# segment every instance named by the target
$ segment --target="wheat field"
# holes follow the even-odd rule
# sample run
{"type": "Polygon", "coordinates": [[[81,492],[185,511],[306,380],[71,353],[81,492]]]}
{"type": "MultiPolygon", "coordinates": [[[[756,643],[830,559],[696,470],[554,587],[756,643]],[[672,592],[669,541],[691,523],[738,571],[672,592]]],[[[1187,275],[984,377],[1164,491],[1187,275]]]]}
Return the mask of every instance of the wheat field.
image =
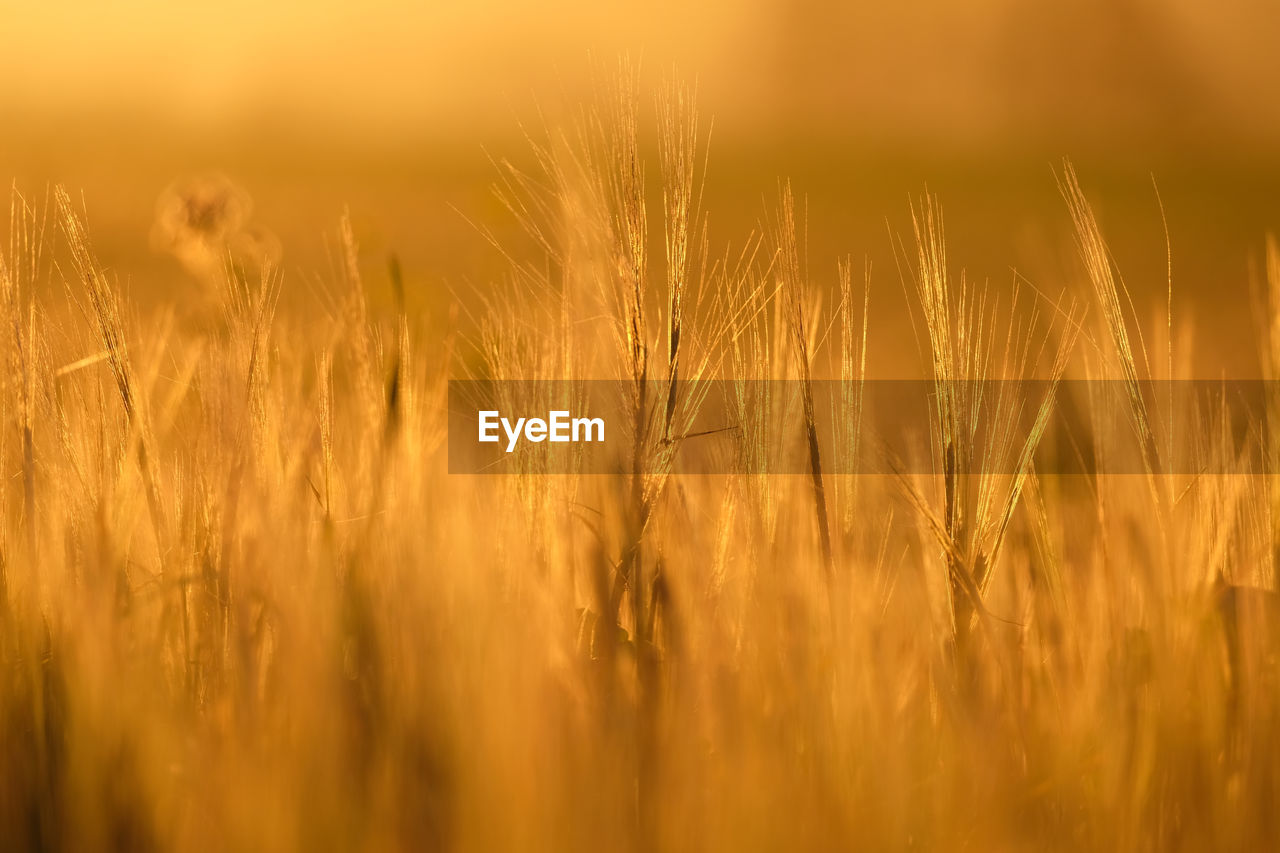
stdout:
{"type": "MultiPolygon", "coordinates": [[[[924,192],[892,235],[896,270],[810,254],[805,200],[786,182],[759,187],[765,206],[757,230],[723,241],[702,190],[716,157],[692,85],[648,86],[623,62],[581,106],[529,133],[528,151],[494,155],[493,181],[506,232],[477,221],[501,272],[460,293],[444,321],[413,309],[396,256],[367,264],[353,219],[343,218],[310,312],[280,298],[299,274],[279,266],[270,239],[202,243],[238,202],[225,186],[178,196],[163,234],[202,285],[198,310],[135,311],[125,272],[100,261],[92,216],[74,188],[14,188],[0,278],[0,848],[8,850],[1261,850],[1280,841],[1280,607],[1274,594],[1280,495],[1272,478],[1265,418],[1236,431],[1212,413],[1188,424],[1147,394],[1151,382],[1190,376],[1186,317],[1173,317],[1173,276],[1152,311],[1136,306],[1085,186],[1069,161],[1053,166],[1073,265],[1062,281],[987,284],[950,262],[944,205],[924,192]],[[627,444],[611,471],[549,470],[533,453],[499,476],[450,473],[449,380],[614,380],[627,444]],[[896,369],[876,360],[874,305],[903,303],[933,408],[914,455],[873,476],[849,473],[879,445],[862,420],[865,383],[896,369]],[[1062,381],[1118,382],[1109,402],[1140,448],[1137,473],[1060,474],[1040,453],[1062,381]],[[683,474],[679,454],[696,452],[700,380],[730,382],[728,450],[716,472],[683,474]],[[1044,392],[1031,402],[975,394],[969,380],[1036,378],[1044,392]],[[390,283],[391,299],[371,299],[371,278],[390,283]],[[1189,443],[1190,464],[1173,465],[1175,441],[1189,443]],[[770,459],[786,457],[799,473],[771,473],[770,459]],[[814,392],[817,383],[838,383],[834,402],[814,392]]],[[[1256,376],[1280,375],[1280,248],[1255,234],[1260,253],[1256,376]]],[[[1075,436],[1105,463],[1101,429],[1075,436]]]]}

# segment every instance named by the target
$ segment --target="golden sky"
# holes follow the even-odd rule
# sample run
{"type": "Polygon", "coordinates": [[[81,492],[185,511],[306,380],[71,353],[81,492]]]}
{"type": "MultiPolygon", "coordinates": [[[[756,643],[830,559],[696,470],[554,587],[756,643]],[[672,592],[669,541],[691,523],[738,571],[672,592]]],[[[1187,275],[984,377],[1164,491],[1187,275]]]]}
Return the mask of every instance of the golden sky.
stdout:
{"type": "Polygon", "coordinates": [[[436,0],[421,3],[270,0],[68,2],[3,2],[0,105],[11,112],[47,111],[63,117],[122,109],[198,125],[250,120],[266,115],[328,128],[407,129],[454,134],[476,124],[504,126],[519,105],[583,84],[588,52],[607,57],[628,50],[652,69],[675,65],[700,81],[704,103],[715,113],[773,128],[781,121],[899,135],[943,132],[960,140],[1083,128],[1105,134],[1260,140],[1277,136],[1280,64],[1273,61],[1274,35],[1280,32],[1280,5],[1269,0],[1116,0],[902,0],[893,4],[772,0],[618,3],[571,0],[436,0]]]}

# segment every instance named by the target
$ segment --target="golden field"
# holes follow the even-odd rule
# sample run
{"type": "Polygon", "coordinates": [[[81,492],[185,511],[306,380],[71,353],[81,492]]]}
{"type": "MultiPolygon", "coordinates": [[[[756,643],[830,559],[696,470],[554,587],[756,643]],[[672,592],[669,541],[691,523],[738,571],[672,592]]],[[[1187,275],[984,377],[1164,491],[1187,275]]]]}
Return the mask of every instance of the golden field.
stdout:
{"type": "Polygon", "coordinates": [[[283,3],[185,11],[137,0],[118,9],[5,10],[16,45],[0,69],[19,84],[0,92],[0,159],[13,176],[0,273],[0,850],[421,850],[1268,849],[1280,838],[1280,493],[1270,417],[1232,424],[1226,397],[1183,419],[1150,391],[1167,380],[1280,379],[1280,169],[1267,5],[1237,0],[1210,14],[1194,3],[940,4],[930,11],[751,2],[602,9],[580,3],[345,7],[283,3]],[[614,380],[626,443],[607,473],[555,469],[535,451],[498,476],[450,473],[449,380],[614,380]],[[870,381],[928,381],[931,417],[887,474],[851,475],[860,456],[887,453],[862,410],[870,381]],[[1067,381],[1120,388],[1070,440],[1096,471],[1064,474],[1041,446],[1067,381]],[[715,473],[679,474],[681,455],[701,453],[702,380],[733,388],[715,473]],[[970,380],[1028,380],[1046,392],[1032,401],[976,395],[970,380]],[[1140,471],[1124,474],[1104,431],[1112,417],[1140,450],[1140,471]]]}

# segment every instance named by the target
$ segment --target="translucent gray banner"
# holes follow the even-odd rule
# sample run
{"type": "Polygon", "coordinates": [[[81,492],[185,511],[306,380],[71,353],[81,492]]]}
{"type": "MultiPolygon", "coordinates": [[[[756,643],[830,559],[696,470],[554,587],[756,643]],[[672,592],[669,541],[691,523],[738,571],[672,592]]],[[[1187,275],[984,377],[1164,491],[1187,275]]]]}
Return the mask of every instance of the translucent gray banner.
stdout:
{"type": "Polygon", "coordinates": [[[614,381],[610,380],[454,380],[449,383],[448,457],[451,474],[613,474],[633,471],[718,474],[807,474],[811,465],[810,431],[815,437],[824,474],[934,473],[952,466],[962,474],[1012,474],[1029,465],[1042,474],[1135,474],[1280,473],[1280,442],[1272,434],[1272,413],[1280,411],[1280,383],[1260,380],[1199,381],[1039,380],[870,380],[863,382],[814,381],[808,395],[802,382],[789,380],[614,381]]]}

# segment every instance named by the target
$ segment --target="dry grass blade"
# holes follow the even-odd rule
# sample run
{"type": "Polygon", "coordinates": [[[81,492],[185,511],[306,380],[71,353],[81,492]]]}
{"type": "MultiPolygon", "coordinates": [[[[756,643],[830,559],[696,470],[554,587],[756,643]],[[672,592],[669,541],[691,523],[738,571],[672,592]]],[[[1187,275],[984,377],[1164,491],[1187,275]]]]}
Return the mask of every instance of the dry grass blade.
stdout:
{"type": "Polygon", "coordinates": [[[1110,254],[1092,209],[1080,186],[1074,169],[1070,163],[1066,163],[1058,185],[1067,204],[1075,227],[1076,243],[1099,303],[1117,356],[1122,377],[1129,396],[1132,418],[1142,446],[1143,460],[1150,477],[1162,471],[1158,445],[1140,379],[1139,359],[1147,366],[1147,356],[1140,328],[1135,339],[1131,335],[1124,305],[1128,305],[1132,314],[1132,301],[1124,282],[1115,274],[1110,254]]]}
{"type": "Polygon", "coordinates": [[[797,236],[793,195],[789,183],[781,189],[778,216],[774,235],[777,242],[779,287],[785,306],[787,322],[800,375],[805,434],[819,540],[824,567],[829,577],[833,574],[834,563],[812,381],[809,335],[803,304],[806,288],[797,236]]]}
{"type": "Polygon", "coordinates": [[[89,235],[65,189],[59,186],[55,191],[55,198],[74,269],[84,288],[95,324],[132,434],[157,551],[157,559],[162,580],[175,586],[179,604],[179,617],[184,679],[191,674],[185,663],[191,661],[191,650],[188,585],[176,578],[168,568],[170,542],[168,525],[152,447],[153,439],[144,399],[140,395],[134,368],[128,351],[126,331],[117,293],[94,255],[89,235]]]}

